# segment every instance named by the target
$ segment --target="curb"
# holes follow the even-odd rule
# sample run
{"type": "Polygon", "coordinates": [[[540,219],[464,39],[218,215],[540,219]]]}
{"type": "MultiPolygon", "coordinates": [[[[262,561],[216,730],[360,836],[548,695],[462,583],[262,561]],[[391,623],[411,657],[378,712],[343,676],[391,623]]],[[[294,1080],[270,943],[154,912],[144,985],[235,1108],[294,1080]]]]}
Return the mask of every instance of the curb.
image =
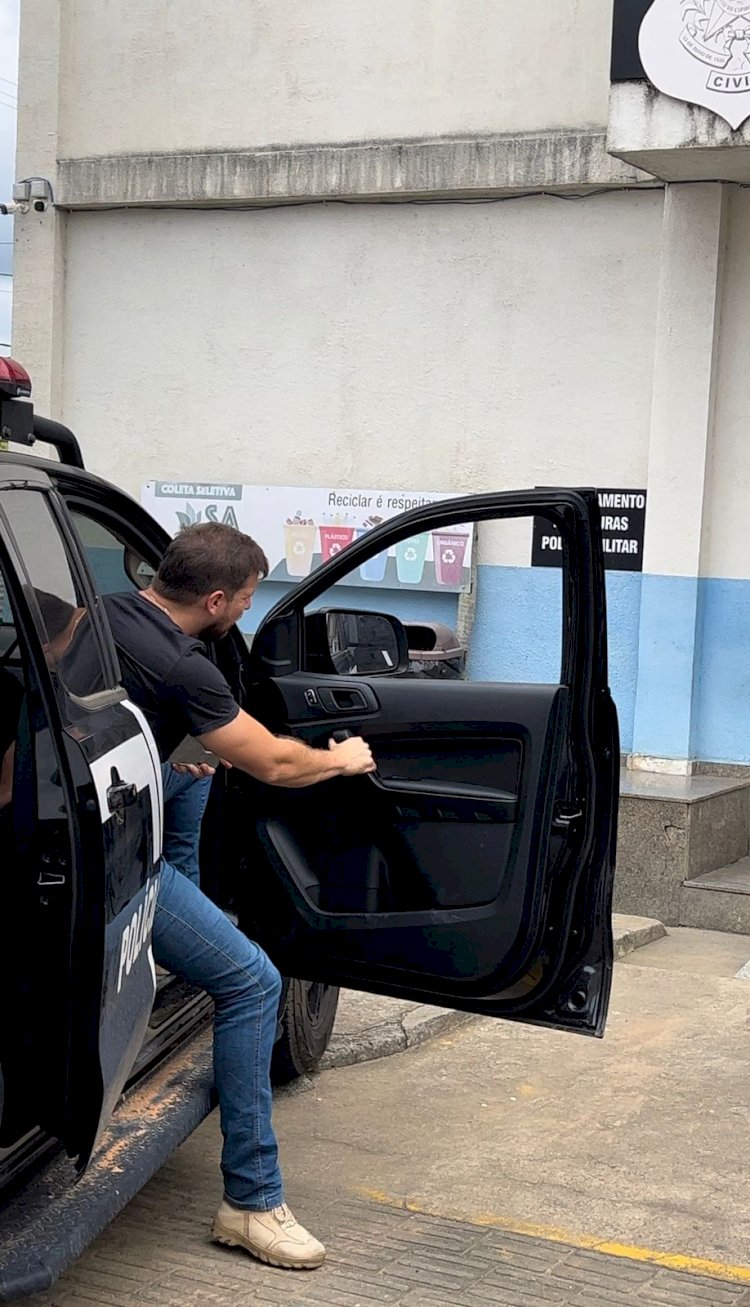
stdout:
{"type": "Polygon", "coordinates": [[[429,1005],[421,1005],[398,1020],[391,1020],[354,1034],[334,1035],[317,1069],[321,1071],[349,1066],[394,1055],[416,1047],[476,1019],[474,1014],[449,1010],[437,1009],[429,1005]]]}
{"type": "MultiPolygon", "coordinates": [[[[334,1035],[316,1071],[323,1071],[355,1065],[391,1056],[414,1048],[478,1019],[475,1014],[437,1008],[430,1005],[420,1005],[398,1019],[390,1019],[353,1033],[334,1035]]],[[[666,927],[658,920],[615,913],[613,920],[615,961],[620,960],[638,949],[667,936],[666,927]]]]}
{"type": "Polygon", "coordinates": [[[655,919],[616,913],[613,918],[614,946],[615,961],[619,960],[638,949],[667,936],[667,931],[663,923],[655,919]]]}

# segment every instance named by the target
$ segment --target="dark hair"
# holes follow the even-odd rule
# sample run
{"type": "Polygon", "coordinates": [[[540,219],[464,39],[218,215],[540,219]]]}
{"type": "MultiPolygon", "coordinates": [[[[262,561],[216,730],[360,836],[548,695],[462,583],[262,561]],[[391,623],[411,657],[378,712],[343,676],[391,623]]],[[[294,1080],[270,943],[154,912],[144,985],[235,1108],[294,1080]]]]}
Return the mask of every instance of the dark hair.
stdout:
{"type": "Polygon", "coordinates": [[[69,603],[49,592],[36,588],[34,592],[44,621],[48,637],[50,641],[54,640],[64,632],[75,616],[76,608],[69,603]]]}
{"type": "Polygon", "coordinates": [[[153,589],[164,598],[180,604],[190,604],[215,590],[222,590],[230,597],[237,593],[251,576],[265,577],[269,570],[268,560],[263,550],[252,538],[233,527],[218,523],[202,523],[183,528],[171,542],[160,564],[153,582],[153,589]]]}

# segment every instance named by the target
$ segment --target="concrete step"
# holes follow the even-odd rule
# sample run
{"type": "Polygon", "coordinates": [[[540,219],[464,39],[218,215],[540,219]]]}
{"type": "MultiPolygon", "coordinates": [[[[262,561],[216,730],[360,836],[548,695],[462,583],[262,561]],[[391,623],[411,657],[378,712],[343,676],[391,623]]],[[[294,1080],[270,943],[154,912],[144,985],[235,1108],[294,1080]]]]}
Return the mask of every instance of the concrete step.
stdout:
{"type": "Polygon", "coordinates": [[[750,934],[750,857],[744,857],[726,866],[686,880],[682,885],[680,911],[680,925],[722,931],[739,934],[750,934]]]}
{"type": "MultiPolygon", "coordinates": [[[[689,893],[682,886],[748,856],[750,849],[750,780],[730,777],[706,776],[678,777],[632,770],[622,773],[617,865],[614,910],[623,913],[636,913],[662,920],[667,926],[688,924],[681,916],[683,898],[689,893]]],[[[690,920],[690,926],[729,929],[722,925],[713,927],[708,920],[690,920]]],[[[705,896],[698,894],[699,905],[705,896]]]]}
{"type": "MultiPolygon", "coordinates": [[[[654,772],[630,770],[622,772],[617,861],[614,888],[614,912],[631,912],[663,921],[665,925],[686,925],[681,915],[683,899],[688,892],[682,885],[750,855],[750,781],[729,776],[667,776],[654,772]]],[[[692,926],[709,929],[730,929],[720,924],[713,927],[708,920],[689,920],[692,926]]],[[[700,904],[691,904],[692,911],[700,904]]]]}

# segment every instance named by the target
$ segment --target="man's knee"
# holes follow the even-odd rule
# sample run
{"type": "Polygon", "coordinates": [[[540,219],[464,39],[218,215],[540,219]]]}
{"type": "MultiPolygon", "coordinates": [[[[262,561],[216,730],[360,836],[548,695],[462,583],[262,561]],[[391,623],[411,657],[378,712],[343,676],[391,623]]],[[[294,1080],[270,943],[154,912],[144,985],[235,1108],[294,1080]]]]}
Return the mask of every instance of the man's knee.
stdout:
{"type": "Polygon", "coordinates": [[[248,996],[256,996],[259,990],[267,997],[278,1002],[282,989],[282,978],[277,968],[265,952],[258,946],[247,940],[247,954],[240,962],[238,974],[238,987],[246,992],[248,996]]]}
{"type": "Polygon", "coordinates": [[[278,1001],[281,995],[283,984],[281,975],[275,965],[263,950],[259,950],[264,961],[263,978],[264,990],[278,1001]]]}

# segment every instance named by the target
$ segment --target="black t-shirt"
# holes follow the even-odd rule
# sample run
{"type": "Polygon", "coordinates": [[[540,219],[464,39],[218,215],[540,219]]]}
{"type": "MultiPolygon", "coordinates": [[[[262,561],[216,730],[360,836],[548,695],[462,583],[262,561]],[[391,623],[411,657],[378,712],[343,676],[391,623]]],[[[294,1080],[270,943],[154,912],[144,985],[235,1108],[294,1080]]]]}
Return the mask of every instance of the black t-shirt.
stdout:
{"type": "Polygon", "coordinates": [[[223,675],[207,656],[205,645],[200,639],[185,634],[168,615],[137,591],[105,597],[103,601],[119,655],[123,684],[130,698],[144,713],[154,734],[162,760],[166,761],[186,735],[198,736],[228,724],[238,715],[239,708],[223,675]]]}

